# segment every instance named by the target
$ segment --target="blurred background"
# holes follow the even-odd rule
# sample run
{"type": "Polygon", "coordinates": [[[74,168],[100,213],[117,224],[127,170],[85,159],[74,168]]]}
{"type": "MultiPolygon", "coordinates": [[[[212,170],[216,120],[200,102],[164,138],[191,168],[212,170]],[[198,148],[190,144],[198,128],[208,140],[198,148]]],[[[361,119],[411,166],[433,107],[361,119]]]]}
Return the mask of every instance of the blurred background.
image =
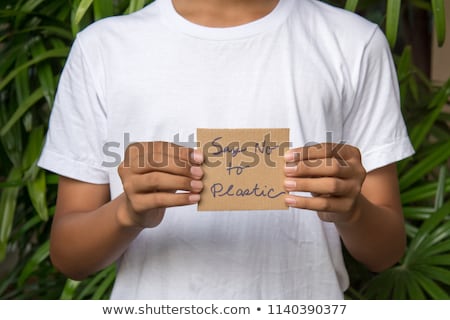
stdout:
{"type": "MultiPolygon", "coordinates": [[[[0,248],[0,299],[108,299],[115,276],[115,266],[110,267],[81,282],[69,280],[55,270],[49,260],[49,232],[55,204],[58,177],[35,166],[42,147],[59,76],[76,33],[94,21],[109,16],[129,13],[139,9],[152,1],[146,0],[0,0],[0,248]]],[[[398,164],[399,179],[408,240],[407,251],[401,262],[388,270],[378,274],[370,272],[346,254],[346,262],[351,279],[351,286],[346,293],[346,299],[448,299],[450,294],[450,106],[450,41],[445,41],[445,34],[449,34],[450,0],[350,0],[325,2],[353,11],[380,25],[389,40],[396,63],[401,93],[402,110],[416,154],[398,164]]]]}

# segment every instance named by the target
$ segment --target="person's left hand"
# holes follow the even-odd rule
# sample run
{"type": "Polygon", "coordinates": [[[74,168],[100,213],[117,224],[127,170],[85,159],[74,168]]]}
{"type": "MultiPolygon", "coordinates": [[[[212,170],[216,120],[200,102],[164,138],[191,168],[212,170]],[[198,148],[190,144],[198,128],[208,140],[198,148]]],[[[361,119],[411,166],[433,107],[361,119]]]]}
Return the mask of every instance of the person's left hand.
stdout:
{"type": "Polygon", "coordinates": [[[361,162],[361,155],[358,148],[344,144],[324,143],[301,148],[292,149],[286,152],[285,158],[286,162],[285,173],[285,187],[288,192],[310,192],[314,197],[303,197],[290,194],[285,199],[287,206],[292,207],[317,211],[321,220],[329,222],[342,223],[348,222],[354,219],[357,203],[361,196],[361,188],[367,174],[361,162]]]}

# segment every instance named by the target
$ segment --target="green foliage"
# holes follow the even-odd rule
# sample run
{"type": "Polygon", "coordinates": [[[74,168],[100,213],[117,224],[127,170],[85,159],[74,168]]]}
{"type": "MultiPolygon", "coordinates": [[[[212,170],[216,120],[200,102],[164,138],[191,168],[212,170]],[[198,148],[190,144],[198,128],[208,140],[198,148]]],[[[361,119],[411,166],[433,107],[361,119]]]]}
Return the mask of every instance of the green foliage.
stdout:
{"type": "Polygon", "coordinates": [[[115,269],[111,267],[83,282],[68,281],[52,267],[49,257],[49,228],[55,205],[57,177],[38,168],[36,164],[42,148],[59,76],[76,33],[95,20],[114,15],[132,12],[141,8],[151,1],[137,0],[110,1],[98,0],[51,1],[45,0],[22,0],[18,1],[2,1],[0,9],[0,138],[2,145],[0,152],[0,259],[0,297],[1,299],[51,299],[64,298],[79,299],[108,297],[115,274],[115,269]]]}
{"type": "MultiPolygon", "coordinates": [[[[81,282],[68,280],[54,269],[49,258],[49,238],[50,224],[55,208],[57,176],[39,169],[36,165],[42,146],[60,73],[76,33],[93,21],[113,15],[130,13],[143,7],[150,0],[74,0],[70,1],[32,0],[3,0],[0,6],[0,142],[0,250],[0,266],[0,299],[108,299],[115,274],[114,265],[81,282]]],[[[450,115],[443,106],[449,101],[450,81],[440,87],[435,87],[412,63],[411,48],[406,47],[396,61],[400,83],[402,106],[416,154],[398,165],[400,184],[408,238],[407,250],[402,262],[387,271],[374,275],[347,256],[347,260],[352,286],[347,292],[347,297],[356,299],[377,298],[447,299],[449,294],[450,276],[449,268],[450,262],[450,178],[448,174],[448,161],[450,154],[450,115]]],[[[418,0],[412,1],[388,0],[383,3],[380,23],[385,29],[391,46],[395,45],[401,19],[400,12],[409,6],[417,6],[428,10],[433,14],[439,43],[445,40],[444,0],[418,0]]],[[[370,7],[375,1],[348,0],[337,3],[349,10],[370,7]]]]}

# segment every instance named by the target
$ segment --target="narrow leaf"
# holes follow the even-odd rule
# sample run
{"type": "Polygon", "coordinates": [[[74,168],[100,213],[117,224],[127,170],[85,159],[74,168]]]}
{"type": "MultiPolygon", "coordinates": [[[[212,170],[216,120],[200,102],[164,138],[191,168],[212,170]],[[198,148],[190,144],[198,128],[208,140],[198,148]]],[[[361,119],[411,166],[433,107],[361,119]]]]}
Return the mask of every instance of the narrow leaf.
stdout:
{"type": "Polygon", "coordinates": [[[358,4],[358,0],[347,0],[345,5],[345,9],[353,12],[355,11],[358,4]]]}
{"type": "Polygon", "coordinates": [[[23,154],[22,161],[22,166],[24,170],[27,170],[35,164],[40,155],[43,144],[44,138],[44,130],[43,126],[39,126],[34,128],[29,134],[27,146],[23,154]]]}
{"type": "MultiPolygon", "coordinates": [[[[49,106],[53,105],[53,100],[55,93],[56,89],[56,85],[55,78],[53,74],[51,64],[48,62],[43,62],[37,66],[37,73],[39,80],[41,86],[43,91],[44,96],[49,106]]],[[[39,41],[32,46],[31,51],[34,58],[38,57],[47,51],[47,50],[42,41],[39,41]]]]}
{"type": "Polygon", "coordinates": [[[431,171],[436,167],[445,162],[450,158],[450,140],[445,143],[438,146],[425,158],[421,161],[415,165],[402,176],[399,180],[399,186],[402,191],[414,183],[419,180],[425,175],[431,171]]]}
{"type": "Polygon", "coordinates": [[[425,276],[430,279],[449,285],[450,283],[450,271],[447,269],[430,265],[421,265],[419,266],[415,266],[414,269],[420,272],[425,276]]]}
{"type": "Polygon", "coordinates": [[[94,1],[94,14],[95,20],[98,20],[107,17],[112,16],[114,13],[114,5],[113,1],[95,0],[94,1]]]}
{"type": "Polygon", "coordinates": [[[115,273],[115,266],[113,265],[99,272],[93,277],[87,280],[83,281],[83,284],[86,284],[86,286],[76,298],[77,299],[85,299],[95,294],[95,290],[104,279],[108,277],[108,276],[111,272],[115,273]]]}
{"type": "MultiPolygon", "coordinates": [[[[436,255],[428,257],[425,257],[423,260],[423,263],[427,265],[433,265],[450,266],[450,253],[448,254],[436,255]]],[[[418,263],[422,262],[422,261],[418,260],[418,263]]]]}
{"type": "Polygon", "coordinates": [[[416,280],[417,280],[419,284],[430,297],[437,300],[444,299],[449,299],[449,297],[447,293],[432,280],[426,277],[420,273],[415,271],[414,276],[416,280]]]}
{"type": "Polygon", "coordinates": [[[408,249],[405,259],[405,264],[409,260],[414,252],[421,244],[425,239],[432,231],[435,228],[445,219],[446,219],[450,212],[450,201],[448,201],[436,212],[427,220],[423,223],[414,239],[412,241],[408,249]]]}
{"type": "Polygon", "coordinates": [[[435,203],[434,207],[436,211],[437,210],[443,205],[445,197],[446,185],[447,168],[446,165],[442,165],[439,172],[438,182],[435,199],[435,203]]]}
{"type": "Polygon", "coordinates": [[[435,28],[437,37],[438,45],[441,46],[443,45],[445,40],[446,34],[446,22],[445,9],[444,0],[432,0],[431,2],[432,6],[434,21],[435,28]]]}
{"type": "Polygon", "coordinates": [[[27,262],[18,279],[19,286],[24,286],[25,282],[30,276],[37,268],[41,262],[45,260],[49,255],[50,242],[48,241],[47,241],[41,245],[32,256],[28,262],[27,262]]]}
{"type": "Polygon", "coordinates": [[[11,81],[15,78],[18,73],[27,68],[28,68],[33,65],[50,58],[64,58],[68,56],[69,51],[68,47],[63,49],[58,49],[50,50],[42,54],[38,57],[36,57],[30,60],[26,63],[16,68],[5,77],[0,83],[0,91],[11,81]]]}
{"type": "Polygon", "coordinates": [[[68,279],[66,282],[63,290],[60,297],[60,300],[70,300],[74,299],[74,297],[76,290],[79,286],[81,282],[68,279]]]}
{"type": "Polygon", "coordinates": [[[110,289],[115,279],[115,271],[111,269],[107,276],[97,288],[93,296],[92,297],[93,300],[97,300],[100,299],[105,296],[105,292],[106,293],[108,289],[110,289]]]}
{"type": "Polygon", "coordinates": [[[401,0],[387,0],[387,4],[386,27],[386,36],[388,40],[391,47],[392,48],[394,47],[397,39],[398,28],[399,24],[399,20],[401,5],[401,0]]]}
{"type": "Polygon", "coordinates": [[[145,5],[145,0],[130,0],[130,3],[128,9],[124,12],[127,14],[132,13],[138,10],[143,8],[145,5]]]}
{"type": "Polygon", "coordinates": [[[90,8],[94,0],[81,0],[80,5],[79,3],[78,7],[75,12],[74,23],[78,25],[79,24],[89,8],[90,8]]]}
{"type": "MultiPolygon", "coordinates": [[[[402,191],[401,198],[402,202],[405,206],[410,203],[428,199],[433,199],[436,195],[436,191],[438,188],[442,188],[442,186],[438,186],[438,182],[429,182],[431,183],[426,183],[418,185],[418,186],[403,192],[402,191]]],[[[447,178],[444,183],[443,190],[444,194],[450,192],[450,178],[447,178]]]]}
{"type": "MultiPolygon", "coordinates": [[[[27,69],[23,69],[22,71],[18,73],[14,79],[15,86],[17,99],[18,103],[21,104],[28,97],[30,93],[29,70],[27,69]]],[[[20,52],[22,53],[17,56],[16,64],[16,68],[21,65],[25,63],[28,59],[28,52],[20,52]]]]}
{"type": "Polygon", "coordinates": [[[5,135],[22,116],[34,105],[41,99],[44,97],[44,93],[42,87],[41,87],[36,90],[30,95],[28,96],[22,104],[18,106],[13,115],[9,118],[8,122],[4,125],[0,132],[0,136],[5,136],[5,135]]]}
{"type": "Polygon", "coordinates": [[[405,218],[409,220],[425,220],[429,218],[436,210],[434,208],[426,207],[405,207],[404,205],[403,209],[403,213],[405,218]]]}
{"type": "Polygon", "coordinates": [[[411,130],[410,138],[415,150],[416,150],[420,147],[438,118],[447,102],[450,91],[450,78],[439,90],[434,96],[432,101],[430,102],[429,107],[432,111],[417,125],[411,130]]]}
{"type": "MultiPolygon", "coordinates": [[[[20,189],[19,187],[11,187],[2,190],[0,197],[0,242],[2,249],[2,253],[5,254],[6,252],[6,247],[12,229],[14,217],[17,201],[18,194],[20,189]]],[[[13,168],[10,173],[7,180],[10,181],[15,181],[20,179],[21,175],[21,170],[18,168],[13,168]]],[[[4,260],[4,255],[0,257],[0,261],[4,260]]]]}
{"type": "Polygon", "coordinates": [[[423,291],[419,285],[414,277],[415,276],[410,276],[410,277],[406,283],[406,287],[408,294],[408,298],[414,300],[422,300],[426,299],[426,298],[423,291]]]}
{"type": "Polygon", "coordinates": [[[34,207],[39,216],[43,221],[47,221],[49,216],[47,207],[46,194],[46,184],[45,175],[44,171],[40,170],[39,174],[37,176],[34,180],[27,182],[27,188],[29,196],[34,207]]]}

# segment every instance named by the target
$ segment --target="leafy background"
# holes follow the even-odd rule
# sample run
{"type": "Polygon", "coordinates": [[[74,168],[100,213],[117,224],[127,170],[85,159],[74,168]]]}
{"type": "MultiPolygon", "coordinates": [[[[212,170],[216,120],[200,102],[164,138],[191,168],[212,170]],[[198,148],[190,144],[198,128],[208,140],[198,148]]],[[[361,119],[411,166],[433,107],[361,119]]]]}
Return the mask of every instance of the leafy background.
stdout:
{"type": "MultiPolygon", "coordinates": [[[[152,1],[142,0],[0,0],[0,141],[0,299],[108,299],[115,276],[114,265],[81,282],[68,280],[54,269],[49,260],[49,230],[55,207],[57,176],[39,169],[36,165],[42,146],[59,76],[76,33],[94,21],[108,16],[131,13],[152,1]]],[[[430,43],[434,24],[438,41],[441,45],[445,38],[444,0],[409,0],[366,1],[349,0],[327,2],[352,10],[379,24],[385,30],[395,58],[401,91],[402,110],[417,154],[398,164],[399,178],[408,239],[407,252],[400,263],[380,274],[372,274],[346,254],[346,260],[352,283],[345,296],[349,299],[448,299],[450,292],[450,178],[448,173],[450,153],[450,113],[447,107],[450,94],[450,80],[437,86],[430,79],[430,43]]]]}

